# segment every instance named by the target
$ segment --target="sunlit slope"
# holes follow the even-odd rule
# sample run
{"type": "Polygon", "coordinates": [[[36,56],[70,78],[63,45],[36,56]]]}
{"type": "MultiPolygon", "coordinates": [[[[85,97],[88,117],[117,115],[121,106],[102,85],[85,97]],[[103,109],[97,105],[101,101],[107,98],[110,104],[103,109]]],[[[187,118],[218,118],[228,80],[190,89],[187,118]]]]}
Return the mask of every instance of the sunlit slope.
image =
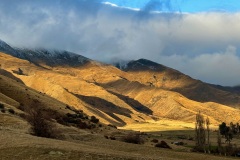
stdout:
{"type": "Polygon", "coordinates": [[[63,103],[42,93],[32,89],[17,81],[4,76],[5,75],[0,75],[0,101],[5,104],[17,108],[15,109],[19,109],[21,108],[23,110],[27,109],[31,109],[25,107],[38,107],[34,105],[39,105],[44,108],[47,108],[61,112],[62,113],[68,113],[66,112],[65,112],[66,104],[63,103]]]}
{"type": "MultiPolygon", "coordinates": [[[[131,123],[137,121],[141,121],[145,119],[151,119],[148,115],[140,112],[125,102],[114,94],[110,93],[100,86],[99,87],[93,79],[99,79],[92,70],[88,68],[88,65],[86,65],[86,69],[79,67],[80,68],[60,67],[55,67],[45,66],[45,68],[37,66],[25,60],[18,59],[16,58],[2,53],[0,57],[1,59],[2,68],[13,74],[20,79],[28,86],[59,100],[60,101],[79,109],[82,109],[86,114],[90,115],[94,115],[100,118],[100,120],[106,123],[112,123],[118,125],[123,125],[127,123],[131,123]],[[23,72],[22,75],[18,73],[20,68],[23,72]],[[87,75],[87,70],[85,69],[89,70],[87,75]]],[[[107,72],[97,63],[93,63],[93,71],[94,67],[99,68],[103,71],[103,82],[108,82],[115,78],[104,73],[107,72]],[[108,80],[110,76],[110,80],[108,80]]]]}
{"type": "Polygon", "coordinates": [[[234,107],[240,107],[240,96],[233,92],[224,91],[224,87],[222,87],[222,90],[215,86],[194,79],[178,71],[159,64],[145,59],[138,59],[140,60],[130,62],[124,70],[128,73],[134,75],[134,80],[146,85],[163,89],[173,91],[180,93],[186,97],[193,100],[201,102],[214,102],[234,107]]]}
{"type": "Polygon", "coordinates": [[[152,87],[148,87],[138,82],[129,82],[125,80],[121,80],[117,81],[111,83],[105,84],[105,88],[107,88],[113,92],[123,95],[127,96],[138,101],[145,106],[146,106],[153,111],[153,115],[157,117],[162,117],[170,119],[179,120],[189,122],[194,122],[196,113],[200,111],[205,117],[209,117],[213,123],[218,123],[223,121],[228,122],[233,121],[238,122],[240,117],[239,115],[240,111],[237,109],[227,106],[212,102],[208,102],[204,103],[198,102],[191,100],[176,92],[168,91],[158,88],[152,87]]]}
{"type": "Polygon", "coordinates": [[[0,79],[0,103],[4,105],[4,109],[1,109],[1,118],[0,122],[2,127],[8,127],[15,130],[18,130],[18,132],[24,132],[24,133],[28,132],[30,126],[29,125],[26,121],[24,117],[29,113],[29,111],[36,107],[40,107],[44,110],[48,111],[47,115],[51,116],[54,120],[56,116],[61,115],[66,115],[64,114],[71,112],[66,108],[66,104],[65,104],[38,91],[32,89],[26,86],[14,78],[14,79],[4,76],[1,72],[0,79]],[[14,112],[10,114],[10,108],[14,112]]]}
{"type": "MultiPolygon", "coordinates": [[[[35,89],[42,93],[50,96],[66,104],[82,110],[89,115],[95,115],[103,122],[107,124],[110,123],[120,126],[137,122],[143,122],[150,121],[154,119],[164,118],[188,122],[194,122],[196,113],[201,111],[201,113],[210,118],[211,122],[216,124],[223,121],[230,122],[230,121],[237,122],[240,118],[240,113],[237,109],[216,103],[212,102],[207,102],[201,103],[187,98],[181,94],[162,87],[158,87],[153,84],[150,85],[144,82],[153,73],[146,71],[145,73],[143,68],[138,68],[138,71],[124,72],[112,66],[93,61],[89,61],[83,64],[77,66],[61,65],[50,66],[45,63],[33,64],[28,61],[20,59],[1,53],[0,56],[2,70],[12,74],[19,82],[35,89]]],[[[183,88],[196,81],[187,76],[183,75],[176,71],[171,71],[179,74],[180,79],[176,78],[165,82],[169,88],[172,86],[183,88]]],[[[157,73],[161,75],[160,69],[157,73]]],[[[151,77],[157,77],[157,75],[151,77]]],[[[199,93],[193,93],[197,95],[199,93]]]]}

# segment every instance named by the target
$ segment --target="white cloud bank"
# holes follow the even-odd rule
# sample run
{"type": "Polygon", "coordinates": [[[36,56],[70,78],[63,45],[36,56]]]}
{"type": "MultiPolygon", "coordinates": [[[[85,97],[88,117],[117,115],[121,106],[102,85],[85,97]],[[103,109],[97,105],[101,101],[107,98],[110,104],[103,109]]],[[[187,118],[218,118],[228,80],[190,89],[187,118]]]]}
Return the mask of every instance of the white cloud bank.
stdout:
{"type": "Polygon", "coordinates": [[[97,60],[108,62],[112,60],[121,59],[125,60],[143,58],[150,59],[181,71],[193,77],[207,82],[224,85],[236,85],[240,84],[240,61],[239,57],[240,37],[240,13],[223,13],[218,12],[187,14],[173,14],[169,13],[155,14],[150,14],[146,12],[138,12],[104,5],[93,1],[70,1],[52,0],[50,1],[44,0],[36,2],[28,0],[23,1],[11,0],[0,3],[0,39],[5,41],[14,46],[23,47],[37,47],[54,48],[72,51],[97,60]]]}
{"type": "Polygon", "coordinates": [[[232,46],[228,46],[224,52],[212,53],[201,54],[192,58],[188,56],[184,55],[179,55],[163,56],[162,59],[163,62],[174,65],[181,70],[184,70],[185,73],[194,77],[198,79],[200,79],[204,78],[204,80],[210,83],[215,84],[229,85],[230,84],[239,84],[239,80],[240,74],[239,70],[240,68],[240,59],[236,51],[236,47],[232,46]]]}

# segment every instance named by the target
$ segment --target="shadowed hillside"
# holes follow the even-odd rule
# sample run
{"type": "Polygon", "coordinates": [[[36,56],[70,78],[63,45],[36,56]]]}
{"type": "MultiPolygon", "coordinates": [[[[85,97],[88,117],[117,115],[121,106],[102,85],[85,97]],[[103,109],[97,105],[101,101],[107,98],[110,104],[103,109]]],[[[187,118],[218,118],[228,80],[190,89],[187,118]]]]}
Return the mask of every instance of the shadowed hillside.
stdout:
{"type": "Polygon", "coordinates": [[[240,98],[237,88],[223,87],[204,83],[198,80],[193,79],[190,77],[178,71],[145,59],[141,59],[136,61],[132,61],[127,64],[123,70],[129,73],[135,75],[134,80],[146,85],[161,88],[167,90],[174,91],[180,93],[190,99],[200,102],[214,102],[235,107],[240,107],[240,98]]]}

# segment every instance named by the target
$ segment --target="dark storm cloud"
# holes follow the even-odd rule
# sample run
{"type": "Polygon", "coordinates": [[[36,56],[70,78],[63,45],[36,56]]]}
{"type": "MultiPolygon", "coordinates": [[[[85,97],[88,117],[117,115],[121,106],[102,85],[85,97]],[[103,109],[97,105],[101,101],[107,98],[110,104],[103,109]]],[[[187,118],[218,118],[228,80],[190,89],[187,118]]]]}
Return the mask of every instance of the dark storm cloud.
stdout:
{"type": "MultiPolygon", "coordinates": [[[[37,47],[54,48],[72,51],[90,58],[107,62],[117,59],[127,60],[132,59],[145,58],[156,61],[177,69],[194,77],[208,82],[226,85],[231,85],[240,84],[240,76],[236,68],[240,68],[239,52],[240,38],[240,13],[220,13],[216,12],[206,13],[185,14],[173,13],[148,13],[143,17],[139,16],[139,12],[124,9],[101,4],[96,0],[80,0],[76,1],[54,0],[31,1],[29,0],[10,0],[0,2],[0,39],[4,40],[14,46],[21,47],[37,47]]],[[[171,3],[163,0],[160,4],[155,1],[151,1],[145,8],[146,11],[153,7],[161,7],[171,9],[171,3]]]]}

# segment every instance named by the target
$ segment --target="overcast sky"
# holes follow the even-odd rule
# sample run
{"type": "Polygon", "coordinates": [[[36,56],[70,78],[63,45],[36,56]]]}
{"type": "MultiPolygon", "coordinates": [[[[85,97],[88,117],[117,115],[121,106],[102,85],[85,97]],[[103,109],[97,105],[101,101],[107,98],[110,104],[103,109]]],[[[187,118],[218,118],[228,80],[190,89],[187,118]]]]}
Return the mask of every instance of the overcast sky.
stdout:
{"type": "Polygon", "coordinates": [[[11,45],[19,47],[31,47],[29,48],[42,47],[52,49],[58,49],[71,51],[93,59],[108,62],[119,60],[127,60],[143,58],[149,59],[178,70],[195,78],[210,83],[232,86],[240,84],[240,11],[240,0],[200,0],[140,0],[109,0],[104,5],[104,0],[34,0],[0,0],[0,38],[11,45]]]}

